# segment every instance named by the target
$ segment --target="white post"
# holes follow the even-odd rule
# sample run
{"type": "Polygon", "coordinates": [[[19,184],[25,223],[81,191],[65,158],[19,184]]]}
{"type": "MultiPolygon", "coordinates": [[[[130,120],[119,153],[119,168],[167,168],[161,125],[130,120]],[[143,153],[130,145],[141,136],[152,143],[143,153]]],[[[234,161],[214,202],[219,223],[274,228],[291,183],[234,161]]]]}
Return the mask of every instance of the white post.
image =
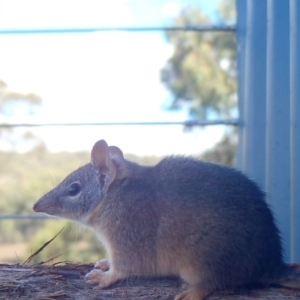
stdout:
{"type": "Polygon", "coordinates": [[[290,112],[291,116],[291,122],[290,126],[291,132],[290,136],[291,144],[291,261],[294,262],[300,263],[300,0],[291,0],[290,7],[290,25],[291,29],[290,36],[290,72],[291,108],[290,112]]]}
{"type": "Polygon", "coordinates": [[[239,74],[239,103],[240,117],[238,159],[238,167],[258,183],[267,193],[267,200],[270,204],[275,215],[283,240],[283,245],[286,262],[300,262],[300,104],[300,0],[237,0],[238,19],[237,24],[238,66],[239,74]]]}
{"type": "Polygon", "coordinates": [[[242,161],[242,170],[259,184],[265,190],[265,166],[266,128],[266,63],[266,1],[248,0],[246,10],[247,10],[245,52],[243,56],[245,67],[243,94],[240,93],[240,103],[243,103],[243,111],[241,114],[241,132],[243,132],[242,161]]]}
{"type": "Polygon", "coordinates": [[[267,95],[267,112],[266,116],[267,120],[266,137],[266,188],[269,196],[268,201],[271,205],[283,237],[283,245],[286,262],[290,262],[290,163],[290,65],[289,46],[290,42],[289,29],[289,1],[283,0],[269,0],[267,11],[267,95]]]}

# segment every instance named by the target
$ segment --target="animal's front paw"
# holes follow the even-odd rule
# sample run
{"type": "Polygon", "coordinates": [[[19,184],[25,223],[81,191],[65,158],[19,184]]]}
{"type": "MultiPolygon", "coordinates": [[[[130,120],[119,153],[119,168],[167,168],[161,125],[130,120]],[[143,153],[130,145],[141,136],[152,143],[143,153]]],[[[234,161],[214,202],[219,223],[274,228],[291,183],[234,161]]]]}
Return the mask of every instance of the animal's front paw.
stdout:
{"type": "Polygon", "coordinates": [[[104,259],[97,261],[94,266],[95,269],[101,269],[103,271],[108,271],[110,268],[110,263],[107,259],[104,259]]]}
{"type": "Polygon", "coordinates": [[[99,269],[95,269],[85,275],[85,279],[87,283],[87,284],[94,285],[95,285],[94,289],[102,289],[109,286],[115,282],[118,278],[116,278],[112,272],[113,271],[103,271],[99,269]]]}

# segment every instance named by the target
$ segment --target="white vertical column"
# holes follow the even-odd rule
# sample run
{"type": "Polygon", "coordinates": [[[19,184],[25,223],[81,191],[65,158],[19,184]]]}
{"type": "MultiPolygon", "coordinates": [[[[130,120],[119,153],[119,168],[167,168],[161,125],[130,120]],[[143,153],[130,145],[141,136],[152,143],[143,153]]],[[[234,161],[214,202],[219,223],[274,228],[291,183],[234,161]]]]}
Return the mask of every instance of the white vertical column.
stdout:
{"type": "Polygon", "coordinates": [[[268,0],[267,13],[267,80],[266,84],[267,88],[267,114],[266,149],[266,186],[268,195],[268,199],[276,216],[277,222],[282,234],[285,259],[288,263],[290,260],[290,242],[291,238],[290,233],[290,120],[290,52],[290,39],[289,30],[290,26],[289,15],[290,12],[289,7],[290,1],[284,0],[268,0]]]}
{"type": "Polygon", "coordinates": [[[245,97],[245,70],[246,42],[246,38],[247,10],[247,6],[245,0],[236,0],[237,20],[236,30],[237,50],[237,57],[238,79],[238,106],[239,112],[238,137],[239,141],[237,149],[237,167],[241,170],[245,172],[245,161],[246,161],[244,153],[244,137],[246,129],[245,120],[245,111],[244,107],[245,97]]]}
{"type": "Polygon", "coordinates": [[[243,169],[245,173],[253,179],[265,190],[265,179],[266,131],[266,41],[266,26],[267,6],[266,1],[254,0],[247,0],[246,46],[245,57],[244,116],[244,126],[245,124],[243,143],[243,154],[244,160],[243,169]]]}
{"type": "Polygon", "coordinates": [[[291,115],[290,120],[290,126],[291,164],[291,261],[295,263],[300,263],[300,0],[291,0],[290,5],[290,26],[291,30],[290,35],[290,88],[291,92],[290,97],[290,105],[291,103],[290,112],[291,115]]]}

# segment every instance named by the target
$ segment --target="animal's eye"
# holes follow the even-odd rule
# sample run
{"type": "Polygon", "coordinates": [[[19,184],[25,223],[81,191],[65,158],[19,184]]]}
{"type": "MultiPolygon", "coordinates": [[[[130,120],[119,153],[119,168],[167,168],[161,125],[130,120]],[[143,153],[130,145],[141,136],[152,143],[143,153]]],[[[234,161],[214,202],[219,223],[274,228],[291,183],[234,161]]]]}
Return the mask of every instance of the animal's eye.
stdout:
{"type": "Polygon", "coordinates": [[[69,186],[68,191],[68,195],[70,196],[74,196],[78,195],[81,190],[81,186],[79,182],[74,182],[69,186]]]}

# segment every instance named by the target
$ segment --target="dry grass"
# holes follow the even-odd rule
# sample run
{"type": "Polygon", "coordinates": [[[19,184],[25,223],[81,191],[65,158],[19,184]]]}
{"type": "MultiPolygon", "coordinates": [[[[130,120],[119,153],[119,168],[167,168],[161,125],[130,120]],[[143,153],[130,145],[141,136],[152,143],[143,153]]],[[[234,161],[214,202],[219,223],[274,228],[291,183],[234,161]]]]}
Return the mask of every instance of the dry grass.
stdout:
{"type": "MultiPolygon", "coordinates": [[[[136,300],[140,299],[145,300],[147,299],[152,300],[156,299],[167,300],[171,300],[180,290],[180,281],[175,278],[162,278],[158,279],[152,278],[131,278],[119,282],[106,289],[100,291],[94,290],[85,284],[84,279],[84,275],[92,269],[94,265],[88,264],[67,264],[43,265],[44,264],[27,265],[0,265],[0,299],[34,299],[38,300],[55,299],[86,299],[93,300],[122,299],[127,300],[131,299],[136,300]]],[[[212,295],[208,300],[237,300],[256,299],[264,300],[268,299],[281,300],[293,300],[300,299],[300,291],[295,291],[287,289],[271,288],[272,289],[247,290],[243,290],[236,292],[228,291],[212,295]]]]}
{"type": "MultiPolygon", "coordinates": [[[[79,300],[83,299],[94,300],[122,299],[127,300],[147,300],[171,300],[181,289],[181,281],[177,278],[130,278],[118,282],[106,289],[100,291],[93,289],[85,284],[84,277],[94,266],[91,264],[54,263],[50,260],[36,264],[29,264],[36,254],[43,250],[50,243],[55,239],[56,236],[46,243],[26,260],[26,264],[0,264],[0,299],[19,299],[54,300],[70,299],[79,300]]],[[[261,300],[293,300],[300,299],[300,291],[278,288],[263,289],[232,291],[227,291],[216,293],[209,298],[209,300],[248,300],[252,299],[261,300]]]]}

